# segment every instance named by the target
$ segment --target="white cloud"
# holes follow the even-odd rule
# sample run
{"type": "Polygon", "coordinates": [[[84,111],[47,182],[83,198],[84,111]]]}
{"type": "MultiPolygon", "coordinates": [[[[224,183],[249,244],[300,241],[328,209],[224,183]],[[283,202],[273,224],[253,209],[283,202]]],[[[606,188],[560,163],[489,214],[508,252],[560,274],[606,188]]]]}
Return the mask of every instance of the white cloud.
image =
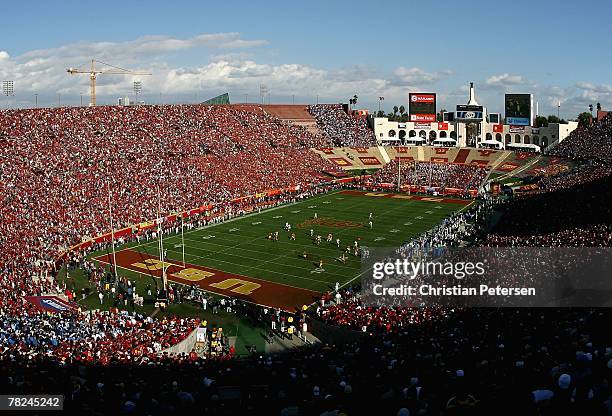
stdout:
{"type": "Polygon", "coordinates": [[[612,94],[612,85],[604,84],[597,85],[590,83],[584,82],[580,82],[576,84],[578,88],[592,93],[599,94],[612,94]]]}
{"type": "Polygon", "coordinates": [[[396,78],[397,85],[426,85],[435,83],[447,76],[452,75],[452,71],[448,70],[437,72],[427,72],[417,67],[412,67],[408,68],[404,67],[398,67],[393,73],[396,78]]]}
{"type": "Polygon", "coordinates": [[[498,75],[494,75],[485,80],[485,86],[492,88],[507,89],[513,86],[524,85],[533,85],[534,83],[526,79],[520,75],[513,75],[506,73],[498,75]]]}

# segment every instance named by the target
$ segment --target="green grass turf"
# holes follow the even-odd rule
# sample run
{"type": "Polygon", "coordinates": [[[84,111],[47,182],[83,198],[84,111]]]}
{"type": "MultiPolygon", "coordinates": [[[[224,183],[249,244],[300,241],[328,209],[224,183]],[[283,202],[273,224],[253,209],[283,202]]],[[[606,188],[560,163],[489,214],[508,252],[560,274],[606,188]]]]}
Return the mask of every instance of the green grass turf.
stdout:
{"type": "MultiPolygon", "coordinates": [[[[296,203],[239,218],[223,223],[185,232],[185,262],[293,286],[324,292],[338,282],[342,285],[356,278],[360,268],[360,259],[351,255],[345,265],[337,260],[346,247],[359,238],[361,246],[395,247],[431,228],[453,212],[462,209],[463,205],[436,202],[351,195],[333,192],[296,203]],[[298,224],[313,218],[315,212],[320,218],[327,218],[365,224],[360,228],[341,228],[316,225],[299,228],[298,224]],[[310,227],[324,238],[320,246],[314,244],[310,237],[310,227]],[[290,222],[297,241],[289,241],[289,233],[283,230],[284,222],[290,222]],[[267,239],[268,233],[279,230],[280,240],[276,242],[267,239]],[[368,228],[369,212],[373,212],[373,229],[368,228]],[[328,232],[333,234],[334,243],[324,242],[328,232]],[[323,272],[317,269],[319,258],[324,260],[323,272]],[[338,236],[341,240],[340,250],[336,247],[335,240],[338,236]],[[308,261],[300,257],[305,250],[309,255],[308,261]]],[[[176,262],[182,262],[181,233],[164,237],[164,246],[167,250],[167,258],[176,262]]],[[[129,244],[132,248],[154,256],[158,256],[158,241],[154,240],[139,245],[129,244]]],[[[138,275],[124,270],[121,274],[138,275]]]]}
{"type": "MultiPolygon", "coordinates": [[[[250,322],[246,319],[235,314],[220,310],[216,314],[209,308],[205,311],[198,305],[185,302],[179,304],[171,304],[164,310],[158,310],[155,315],[156,319],[166,316],[197,317],[208,322],[208,327],[222,327],[226,336],[236,336],[235,348],[238,355],[248,355],[250,346],[255,345],[258,353],[265,352],[265,342],[261,334],[265,329],[250,322]]],[[[75,288],[78,295],[77,302],[83,309],[90,310],[100,309],[109,310],[113,305],[113,300],[108,296],[101,305],[94,285],[87,280],[82,270],[74,270],[69,273],[70,278],[66,280],[66,271],[64,267],[59,273],[58,278],[61,282],[65,280],[69,289],[75,288]],[[80,298],[80,289],[84,287],[90,287],[92,294],[84,299],[80,298]]],[[[145,299],[143,306],[135,306],[135,311],[144,315],[152,315],[156,309],[154,305],[155,297],[148,297],[144,290],[145,285],[150,282],[150,277],[136,281],[136,283],[145,299]]],[[[120,305],[118,309],[132,310],[130,306],[120,305]]]]}

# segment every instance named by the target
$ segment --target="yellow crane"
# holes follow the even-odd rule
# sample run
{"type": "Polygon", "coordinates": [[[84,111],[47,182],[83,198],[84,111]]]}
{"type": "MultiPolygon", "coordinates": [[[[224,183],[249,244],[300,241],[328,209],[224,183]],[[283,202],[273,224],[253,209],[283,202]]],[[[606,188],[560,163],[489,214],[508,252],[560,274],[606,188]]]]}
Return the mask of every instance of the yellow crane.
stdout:
{"type": "Polygon", "coordinates": [[[76,68],[68,68],[67,72],[72,75],[77,74],[89,74],[90,79],[91,97],[90,106],[96,106],[96,79],[99,74],[120,75],[153,75],[149,73],[135,71],[126,69],[112,65],[93,59],[92,58],[90,69],[86,69],[84,70],[76,68]],[[95,63],[98,63],[111,68],[109,69],[96,70],[95,63]]]}

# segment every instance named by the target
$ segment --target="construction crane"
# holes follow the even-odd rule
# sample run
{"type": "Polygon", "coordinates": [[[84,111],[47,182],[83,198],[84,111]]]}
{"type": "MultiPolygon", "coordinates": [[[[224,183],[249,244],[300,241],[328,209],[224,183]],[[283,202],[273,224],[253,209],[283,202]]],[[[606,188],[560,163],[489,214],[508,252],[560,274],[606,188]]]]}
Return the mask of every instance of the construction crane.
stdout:
{"type": "Polygon", "coordinates": [[[68,68],[67,72],[72,75],[77,74],[89,74],[91,93],[90,106],[96,106],[96,79],[99,74],[118,75],[153,75],[149,73],[135,71],[122,68],[92,59],[90,69],[88,70],[84,70],[76,68],[68,68]],[[111,68],[111,69],[96,70],[95,63],[101,64],[111,68]]]}

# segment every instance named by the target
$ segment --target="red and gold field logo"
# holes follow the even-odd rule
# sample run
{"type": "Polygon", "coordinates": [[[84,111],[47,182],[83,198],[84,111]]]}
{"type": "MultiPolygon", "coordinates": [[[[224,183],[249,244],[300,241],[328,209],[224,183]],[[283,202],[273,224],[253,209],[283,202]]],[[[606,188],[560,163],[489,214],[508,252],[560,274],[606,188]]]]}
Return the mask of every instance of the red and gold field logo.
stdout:
{"type": "Polygon", "coordinates": [[[331,158],[327,159],[340,166],[352,166],[352,164],[348,161],[346,159],[339,157],[335,157],[337,158],[331,158]]]}
{"type": "Polygon", "coordinates": [[[519,165],[511,163],[504,163],[495,170],[509,172],[517,168],[519,165]]]}
{"type": "Polygon", "coordinates": [[[317,225],[326,227],[335,228],[358,228],[363,227],[364,224],[345,220],[339,220],[334,218],[328,217],[322,217],[318,218],[309,219],[297,225],[298,228],[309,228],[317,225]]]}
{"type": "Polygon", "coordinates": [[[351,148],[359,153],[368,153],[368,148],[364,147],[353,147],[351,148]]]}
{"type": "Polygon", "coordinates": [[[470,162],[470,165],[475,165],[481,167],[487,167],[488,165],[488,161],[486,160],[479,160],[475,159],[470,162]]]}
{"type": "Polygon", "coordinates": [[[532,157],[534,155],[530,153],[517,153],[515,157],[516,160],[524,160],[532,157]]]}
{"type": "Polygon", "coordinates": [[[398,153],[408,153],[408,148],[406,147],[394,147],[394,148],[397,154],[398,153]]]}
{"type": "Polygon", "coordinates": [[[324,153],[329,155],[334,154],[334,152],[332,148],[321,148],[318,150],[324,153]]]}
{"type": "Polygon", "coordinates": [[[431,160],[431,162],[438,163],[444,163],[448,162],[448,158],[436,157],[432,157],[431,160]]]}
{"type": "Polygon", "coordinates": [[[448,148],[435,148],[436,154],[447,154],[448,150],[448,148]]]}
{"type": "Polygon", "coordinates": [[[479,152],[481,156],[486,157],[495,153],[497,153],[493,150],[479,149],[478,152],[479,152]]]}
{"type": "Polygon", "coordinates": [[[381,164],[379,160],[375,157],[359,157],[360,161],[365,165],[379,165],[381,164]]]}

